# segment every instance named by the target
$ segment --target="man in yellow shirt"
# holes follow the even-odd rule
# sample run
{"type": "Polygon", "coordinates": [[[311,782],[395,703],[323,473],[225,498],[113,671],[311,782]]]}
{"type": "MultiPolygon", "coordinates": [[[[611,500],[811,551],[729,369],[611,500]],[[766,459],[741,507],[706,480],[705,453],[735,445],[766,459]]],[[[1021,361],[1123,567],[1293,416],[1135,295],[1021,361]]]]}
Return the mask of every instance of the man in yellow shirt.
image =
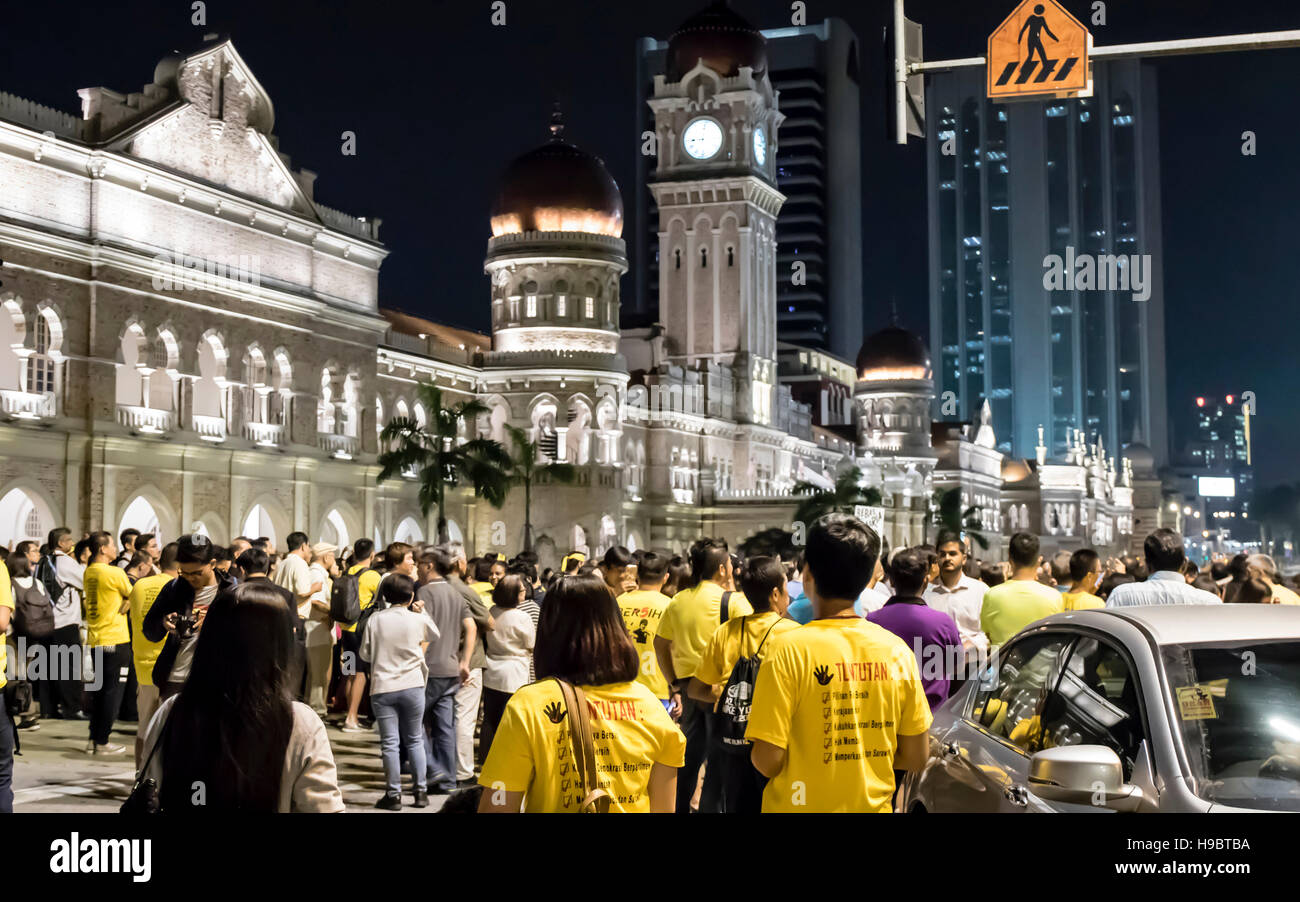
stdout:
{"type": "MultiPolygon", "coordinates": [[[[0,814],[10,814],[13,810],[13,799],[12,780],[15,746],[15,732],[0,692],[0,814]]],[[[0,561],[0,691],[7,684],[7,652],[4,634],[8,629],[15,606],[13,600],[9,572],[4,563],[0,561]]]]}
{"type": "Polygon", "coordinates": [[[667,578],[669,559],[666,555],[651,551],[644,554],[638,570],[638,589],[618,596],[617,601],[625,624],[636,648],[640,664],[637,680],[651,690],[674,718],[680,716],[680,698],[676,704],[672,701],[668,684],[657,663],[654,644],[663,615],[671,600],[660,591],[667,578]]]}
{"type": "Polygon", "coordinates": [[[991,648],[1002,645],[1030,623],[1064,610],[1062,593],[1037,581],[1038,569],[1042,561],[1037,535],[1022,532],[1012,535],[1009,544],[1009,556],[1013,571],[1008,580],[985,593],[981,615],[981,627],[988,637],[991,648]]]}
{"type": "Polygon", "coordinates": [[[895,788],[895,770],[920,770],[928,754],[928,731],[932,718],[913,652],[899,636],[856,615],[854,603],[868,582],[880,553],[880,538],[864,523],[846,514],[826,514],[808,531],[803,574],[803,590],[813,602],[814,620],[771,640],[759,671],[746,736],[753,744],[751,763],[769,779],[762,796],[762,812],[889,812],[895,788]]]}
{"type": "Polygon", "coordinates": [[[94,664],[94,682],[90,687],[90,739],[86,751],[96,755],[121,755],[127,750],[123,745],[111,744],[109,740],[132,662],[128,617],[132,587],[125,572],[113,564],[116,551],[111,533],[100,531],[90,534],[89,541],[91,558],[83,577],[87,632],[87,646],[92,649],[94,664]]]}
{"type": "MultiPolygon", "coordinates": [[[[657,662],[670,688],[670,698],[681,706],[680,726],[686,737],[685,763],[677,778],[677,813],[688,813],[695,790],[700,766],[707,754],[712,727],[711,706],[682,697],[691,677],[695,675],[701,654],[718,626],[729,619],[754,613],[744,597],[730,591],[733,577],[728,545],[724,540],[704,538],[694,543],[689,552],[693,578],[699,581],[677,593],[664,613],[654,644],[657,662]]],[[[716,812],[716,798],[701,796],[700,812],[716,812]]]]}
{"type": "Polygon", "coordinates": [[[135,742],[135,763],[138,770],[142,763],[143,740],[148,725],[159,704],[160,689],[152,681],[153,668],[165,643],[165,638],[153,643],[143,635],[143,625],[145,616],[154,603],[163,587],[178,576],[177,556],[179,547],[177,543],[170,543],[162,548],[158,563],[160,574],[143,577],[134,584],[129,598],[134,668],[137,684],[137,707],[139,728],[135,742]]]}
{"type": "Polygon", "coordinates": [[[1072,583],[1070,589],[1062,595],[1065,611],[1100,609],[1105,607],[1105,601],[1094,593],[1102,577],[1102,566],[1100,556],[1093,549],[1083,548],[1074,552],[1069,559],[1069,572],[1072,583]]]}
{"type": "Polygon", "coordinates": [[[743,739],[753,694],[753,683],[748,671],[742,668],[731,685],[733,673],[741,659],[757,663],[777,636],[800,627],[796,621],[784,617],[790,603],[784,566],[778,557],[755,556],[748,559],[736,579],[755,614],[732,619],[718,627],[707,644],[688,690],[691,698],[715,708],[715,730],[707,761],[703,796],[719,798],[721,813],[758,814],[761,810],[762,791],[767,781],[750,762],[751,745],[743,739]]]}
{"type": "MultiPolygon", "coordinates": [[[[342,728],[344,732],[362,732],[364,728],[358,724],[358,712],[364,695],[369,665],[359,657],[360,639],[357,633],[357,623],[342,625],[340,666],[344,677],[344,694],[348,704],[348,710],[342,728]]],[[[374,544],[372,540],[362,538],[355,542],[353,548],[353,565],[347,569],[346,576],[356,576],[361,611],[365,611],[371,604],[382,577],[374,565],[374,544]]]]}

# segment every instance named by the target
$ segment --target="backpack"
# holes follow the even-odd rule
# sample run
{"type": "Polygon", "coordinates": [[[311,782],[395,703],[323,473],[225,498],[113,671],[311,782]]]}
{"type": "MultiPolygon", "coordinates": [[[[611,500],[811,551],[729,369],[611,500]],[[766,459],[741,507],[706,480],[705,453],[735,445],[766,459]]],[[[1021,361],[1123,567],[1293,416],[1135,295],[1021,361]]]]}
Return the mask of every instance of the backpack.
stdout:
{"type": "Polygon", "coordinates": [[[58,580],[55,556],[47,553],[38,563],[36,577],[44,585],[52,605],[59,601],[65,588],[63,584],[58,580]]]}
{"type": "Polygon", "coordinates": [[[365,628],[371,616],[387,606],[380,598],[379,587],[376,587],[375,593],[371,604],[362,611],[356,621],[356,633],[359,638],[364,635],[365,628]]]}
{"type": "Polygon", "coordinates": [[[753,654],[747,657],[743,655],[743,641],[745,626],[748,616],[741,619],[742,652],[732,670],[723,693],[719,699],[716,714],[722,749],[733,754],[748,754],[752,745],[745,737],[752,701],[753,691],[761,660],[761,651],[771,632],[780,621],[775,621],[753,654]]]}
{"type": "Polygon", "coordinates": [[[727,590],[722,596],[720,602],[720,623],[724,625],[729,621],[729,601],[730,597],[733,593],[727,590]]]}
{"type": "Polygon", "coordinates": [[[333,621],[346,625],[358,622],[362,614],[360,603],[359,577],[367,570],[362,570],[355,574],[346,573],[333,581],[330,600],[330,616],[333,621]]]}
{"type": "Polygon", "coordinates": [[[14,607],[14,634],[32,639],[44,639],[54,632],[54,619],[53,608],[40,582],[33,580],[32,586],[26,590],[18,585],[13,593],[14,607]]]}

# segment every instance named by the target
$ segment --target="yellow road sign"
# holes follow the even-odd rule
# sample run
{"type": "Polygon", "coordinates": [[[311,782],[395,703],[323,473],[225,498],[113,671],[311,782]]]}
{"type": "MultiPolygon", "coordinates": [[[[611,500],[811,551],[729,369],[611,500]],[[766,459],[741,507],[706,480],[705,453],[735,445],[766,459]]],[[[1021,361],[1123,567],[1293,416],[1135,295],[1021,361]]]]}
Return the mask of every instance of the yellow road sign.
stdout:
{"type": "Polygon", "coordinates": [[[988,97],[996,99],[1016,99],[1046,96],[1090,96],[1092,87],[1090,67],[1091,36],[1086,28],[1054,0],[1026,0],[989,36],[987,58],[988,97]]]}

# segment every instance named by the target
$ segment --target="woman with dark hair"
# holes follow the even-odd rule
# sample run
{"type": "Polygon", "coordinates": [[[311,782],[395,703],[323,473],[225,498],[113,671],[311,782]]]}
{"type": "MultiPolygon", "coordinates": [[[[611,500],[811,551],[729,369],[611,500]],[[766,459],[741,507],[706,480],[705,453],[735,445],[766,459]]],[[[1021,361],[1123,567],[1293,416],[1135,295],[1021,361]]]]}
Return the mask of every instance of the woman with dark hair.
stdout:
{"type": "Polygon", "coordinates": [[[483,718],[480,734],[480,748],[485,758],[490,749],[495,732],[511,695],[529,682],[537,629],[530,615],[519,607],[526,597],[526,586],[519,574],[506,574],[500,578],[492,592],[493,607],[489,610],[495,626],[485,638],[486,661],[483,674],[483,718]]]}
{"type": "Polygon", "coordinates": [[[144,743],[149,764],[146,775],[156,780],[163,812],[207,811],[336,812],[344,810],[335,765],[323,723],[309,707],[292,700],[286,678],[293,643],[291,614],[280,593],[270,586],[252,583],[222,593],[208,608],[194,650],[188,678],[179,692],[162,703],[148,728],[144,743]]]}
{"type": "Polygon", "coordinates": [[[1106,575],[1102,580],[1097,590],[1096,594],[1104,600],[1111,594],[1117,586],[1129,583],[1133,583],[1137,581],[1134,576],[1126,572],[1114,572],[1106,575]]]}
{"type": "Polygon", "coordinates": [[[669,562],[667,580],[660,590],[665,595],[671,598],[687,586],[691,578],[691,570],[688,562],[681,555],[674,555],[669,562]]]}
{"type": "Polygon", "coordinates": [[[518,812],[526,798],[528,812],[580,812],[585,795],[602,788],[610,797],[610,811],[672,813],[675,803],[677,769],[684,763],[685,739],[653,692],[637,680],[640,662],[614,597],[599,574],[566,576],[557,583],[542,609],[534,658],[539,681],[519,689],[509,700],[478,782],[485,787],[479,810],[490,813],[518,812]],[[588,786],[575,766],[576,745],[562,681],[579,690],[586,705],[592,735],[600,738],[594,745],[598,786],[588,786]]]}

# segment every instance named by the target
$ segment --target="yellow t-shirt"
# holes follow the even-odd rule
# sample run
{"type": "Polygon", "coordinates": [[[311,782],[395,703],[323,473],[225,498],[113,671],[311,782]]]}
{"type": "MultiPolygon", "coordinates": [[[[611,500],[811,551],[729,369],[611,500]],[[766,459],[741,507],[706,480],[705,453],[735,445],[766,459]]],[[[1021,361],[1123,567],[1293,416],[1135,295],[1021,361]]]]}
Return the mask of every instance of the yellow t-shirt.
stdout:
{"type": "Polygon", "coordinates": [[[640,661],[640,669],[637,681],[651,690],[658,698],[666,700],[669,696],[669,687],[658,666],[653,643],[658,631],[661,619],[672,599],[657,590],[638,590],[619,595],[617,600],[626,626],[637,650],[640,661]]]}
{"type": "Polygon", "coordinates": [[[1062,594],[1065,611],[1087,610],[1104,608],[1105,604],[1104,600],[1094,594],[1083,592],[1068,592],[1062,594]]]}
{"type": "Polygon", "coordinates": [[[489,582],[469,582],[468,587],[475,591],[484,602],[490,608],[492,604],[491,596],[495,587],[489,582]]]}
{"type": "MultiPolygon", "coordinates": [[[[371,605],[376,591],[382,579],[382,574],[372,569],[362,573],[358,580],[358,591],[361,611],[365,610],[371,605]]],[[[371,565],[365,564],[357,564],[347,570],[347,575],[353,575],[363,570],[371,565]]],[[[341,625],[342,631],[355,632],[357,624],[355,622],[351,624],[341,625]]]]}
{"type": "MultiPolygon", "coordinates": [[[[0,561],[0,606],[7,607],[10,611],[11,621],[15,607],[12,595],[11,583],[9,573],[4,563],[0,561]]],[[[7,666],[7,642],[0,632],[0,689],[7,684],[6,670],[7,666]]]]}
{"type": "Polygon", "coordinates": [[[704,650],[694,677],[709,685],[725,685],[730,678],[731,672],[740,657],[758,653],[765,657],[777,636],[799,627],[798,622],[785,618],[773,611],[736,618],[718,627],[704,650]]]}
{"type": "Polygon", "coordinates": [[[992,646],[1000,646],[1029,624],[1035,621],[1064,610],[1062,594],[1056,589],[1031,580],[1008,580],[989,590],[984,597],[981,615],[981,626],[992,646]]]}
{"type": "Polygon", "coordinates": [[[1286,605],[1300,605],[1300,596],[1294,591],[1280,584],[1273,584],[1273,596],[1275,603],[1286,605]]]}
{"type": "MultiPolygon", "coordinates": [[[[529,813],[577,813],[582,800],[575,774],[567,714],[558,682],[548,679],[521,687],[510,697],[478,781],[489,793],[494,789],[526,793],[524,808],[529,813]]],[[[600,783],[612,796],[611,812],[649,813],[648,784],[653,763],[678,768],[684,764],[685,738],[653,693],[639,681],[582,688],[587,697],[600,783]]]]}
{"type": "Polygon", "coordinates": [[[143,636],[143,620],[154,603],[162,588],[177,577],[166,573],[140,578],[132,588],[130,595],[130,620],[132,636],[132,649],[136,676],[139,685],[152,686],[152,671],[167,638],[152,643],[143,636]]]}
{"type": "Polygon", "coordinates": [[[770,641],[757,678],[746,736],[786,749],[785,766],[768,782],[763,795],[762,812],[889,812],[895,786],[893,766],[899,735],[920,735],[933,721],[913,652],[902,639],[882,627],[860,618],[817,619],[770,641]]]}
{"type": "Polygon", "coordinates": [[[109,563],[92,563],[86,568],[83,578],[84,591],[83,596],[86,611],[87,645],[91,647],[110,646],[130,642],[130,634],[127,615],[120,610],[122,603],[131,596],[132,586],[124,570],[109,563]]]}
{"type": "MultiPolygon", "coordinates": [[[[660,623],[658,635],[672,642],[672,662],[677,679],[694,676],[701,656],[709,640],[720,625],[721,599],[726,590],[717,583],[705,579],[697,587],[678,592],[673,598],[660,623]]],[[[728,604],[729,619],[752,614],[752,608],[741,592],[731,592],[728,604]]]]}

